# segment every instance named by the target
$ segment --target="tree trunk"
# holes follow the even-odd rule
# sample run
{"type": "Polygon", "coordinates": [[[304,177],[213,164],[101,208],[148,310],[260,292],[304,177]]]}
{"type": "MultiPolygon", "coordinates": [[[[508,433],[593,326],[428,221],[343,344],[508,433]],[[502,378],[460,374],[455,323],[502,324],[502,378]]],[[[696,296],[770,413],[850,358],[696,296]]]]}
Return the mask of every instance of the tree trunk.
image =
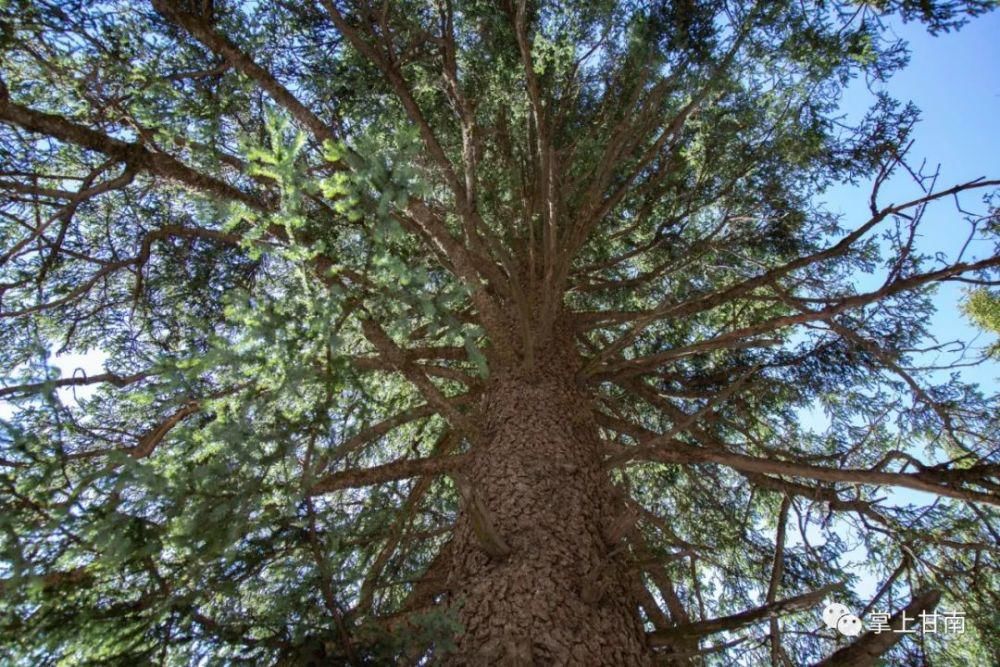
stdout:
{"type": "Polygon", "coordinates": [[[541,356],[533,371],[495,370],[483,400],[484,427],[467,472],[467,490],[453,540],[454,565],[448,582],[464,631],[456,638],[457,650],[446,661],[456,665],[646,665],[652,663],[636,601],[630,588],[622,550],[615,552],[614,524],[620,523],[622,509],[607,473],[602,469],[599,436],[588,398],[575,386],[576,359],[571,344],[541,356]],[[482,536],[484,519],[496,539],[482,536]],[[470,500],[484,511],[478,518],[470,500]]]}

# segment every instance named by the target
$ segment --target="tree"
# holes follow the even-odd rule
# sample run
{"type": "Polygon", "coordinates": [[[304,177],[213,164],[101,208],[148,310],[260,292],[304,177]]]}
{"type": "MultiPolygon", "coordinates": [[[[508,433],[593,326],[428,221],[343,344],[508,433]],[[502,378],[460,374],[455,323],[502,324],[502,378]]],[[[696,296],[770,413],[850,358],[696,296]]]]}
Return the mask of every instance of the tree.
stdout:
{"type": "Polygon", "coordinates": [[[992,179],[943,188],[905,159],[917,111],[878,93],[862,122],[850,126],[836,111],[841,92],[851,80],[881,81],[906,63],[906,49],[886,31],[892,15],[944,32],[991,8],[992,2],[356,2],[105,2],[3,1],[0,103],[2,274],[0,313],[7,406],[0,452],[1,655],[14,664],[149,664],[615,664],[871,664],[880,654],[914,662],[960,646],[927,634],[920,642],[842,638],[819,623],[822,602],[833,598],[860,612],[960,608],[967,614],[966,661],[997,657],[998,400],[935,369],[926,326],[933,287],[946,280],[996,286],[1000,256],[926,257],[915,243],[929,206],[956,201],[973,234],[996,231],[992,179]],[[817,202],[827,187],[872,182],[868,220],[842,220],[817,202]],[[880,578],[874,596],[860,597],[842,551],[861,543],[880,578]],[[59,373],[59,354],[90,352],[104,359],[104,373],[59,373]],[[912,174],[914,197],[893,204],[879,194],[890,177],[912,174]],[[828,428],[809,427],[808,412],[825,412],[828,428]]]}

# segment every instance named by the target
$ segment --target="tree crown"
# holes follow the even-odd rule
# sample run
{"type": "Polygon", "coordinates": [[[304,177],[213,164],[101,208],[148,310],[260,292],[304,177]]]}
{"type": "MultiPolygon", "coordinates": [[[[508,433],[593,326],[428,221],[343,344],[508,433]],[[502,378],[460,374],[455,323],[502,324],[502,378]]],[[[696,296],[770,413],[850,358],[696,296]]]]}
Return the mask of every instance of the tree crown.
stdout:
{"type": "MultiPolygon", "coordinates": [[[[957,279],[995,287],[1000,256],[931,258],[914,247],[927,207],[961,196],[963,207],[998,184],[985,179],[943,188],[905,159],[917,110],[879,93],[861,122],[848,126],[837,114],[841,93],[852,79],[884,80],[906,63],[906,49],[885,30],[891,15],[944,32],[991,8],[993,2],[482,2],[65,2],[10,0],[0,9],[0,320],[8,406],[0,442],[0,634],[4,657],[23,664],[344,660],[359,663],[446,653],[457,622],[441,598],[439,564],[457,514],[471,511],[460,468],[482,440],[481,396],[505,372],[535,381],[555,373],[587,392],[606,447],[606,469],[626,495],[632,529],[623,544],[649,594],[641,610],[653,646],[739,629],[739,642],[704,659],[754,660],[778,650],[799,664],[830,653],[837,639],[807,613],[788,618],[782,635],[758,621],[816,604],[834,585],[845,604],[895,608],[927,588],[942,588],[969,613],[969,635],[948,645],[977,659],[996,654],[996,507],[1000,502],[996,397],[929,371],[926,324],[934,284],[957,279]],[[819,192],[843,182],[872,182],[868,220],[842,220],[816,203],[819,192]],[[860,600],[837,556],[855,541],[882,563],[876,598],[860,600]],[[105,372],[59,376],[52,354],[100,350],[105,372]],[[914,198],[893,204],[878,195],[887,179],[911,171],[914,198]],[[822,432],[803,425],[802,412],[820,408],[830,423],[822,432]],[[855,287],[859,271],[880,277],[873,290],[855,287]],[[909,502],[888,487],[935,494],[909,502]]],[[[987,194],[976,211],[959,208],[972,233],[996,239],[996,202],[987,194]]],[[[896,645],[896,652],[941,650],[932,637],[925,646],[896,645]]],[[[996,313],[980,294],[971,312],[996,313]]]]}

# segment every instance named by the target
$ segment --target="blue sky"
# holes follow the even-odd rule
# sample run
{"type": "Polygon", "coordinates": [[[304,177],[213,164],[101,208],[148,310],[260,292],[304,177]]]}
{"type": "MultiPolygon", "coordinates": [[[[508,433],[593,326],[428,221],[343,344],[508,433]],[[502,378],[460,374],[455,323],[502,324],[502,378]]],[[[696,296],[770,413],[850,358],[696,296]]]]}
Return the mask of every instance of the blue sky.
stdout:
{"type": "MultiPolygon", "coordinates": [[[[917,166],[926,158],[929,172],[940,164],[939,190],[980,177],[1000,179],[1000,11],[972,21],[959,31],[931,37],[920,24],[892,23],[895,34],[909,43],[911,54],[910,64],[882,87],[896,99],[913,102],[921,111],[921,120],[915,129],[909,161],[917,166]]],[[[995,338],[974,328],[960,311],[963,289],[958,283],[941,285],[934,299],[937,310],[929,325],[930,333],[940,341],[976,339],[976,347],[988,346],[995,338]]],[[[952,260],[966,239],[968,228],[954,208],[952,200],[928,209],[917,248],[930,255],[941,250],[952,260]]],[[[822,197],[830,210],[844,213],[847,228],[867,221],[870,184],[864,182],[857,187],[836,187],[822,197]]],[[[997,392],[1000,364],[991,362],[959,370],[963,380],[978,383],[987,394],[997,392]]],[[[854,562],[860,578],[855,590],[863,597],[871,596],[879,584],[867,571],[868,553],[860,546],[844,556],[846,561],[854,562]]],[[[882,189],[880,204],[907,202],[921,193],[907,176],[894,179],[882,189]]],[[[841,110],[850,118],[858,118],[871,102],[871,94],[858,81],[845,94],[841,110]]],[[[929,504],[931,495],[905,489],[886,489],[887,504],[929,504]]],[[[970,245],[971,257],[983,258],[993,252],[993,243],[980,242],[970,245]]],[[[962,197],[962,204],[971,210],[983,210],[978,193],[962,197]]],[[[823,428],[825,420],[819,412],[803,413],[803,418],[815,428],[823,428]]],[[[809,540],[815,544],[824,541],[818,532],[809,531],[809,540]]],[[[858,276],[858,282],[872,288],[871,277],[858,276]]],[[[845,524],[833,528],[843,537],[848,537],[845,524]]],[[[801,538],[793,533],[789,536],[791,544],[801,543],[801,538]]],[[[956,357],[946,355],[936,361],[942,364],[956,357]]]]}
{"type": "MultiPolygon", "coordinates": [[[[911,62],[883,87],[896,99],[913,102],[921,111],[921,120],[913,134],[915,140],[909,158],[917,166],[925,158],[929,172],[940,164],[939,190],[980,177],[1000,178],[1000,11],[973,20],[960,31],[931,37],[920,24],[893,22],[893,32],[910,44],[911,62]]],[[[926,253],[942,251],[953,259],[964,242],[969,228],[955,211],[952,200],[929,208],[918,247],[926,253]]],[[[979,333],[958,310],[963,290],[959,284],[942,285],[935,300],[938,310],[930,325],[931,332],[942,341],[956,339],[972,340],[979,333]]],[[[831,210],[844,212],[846,225],[867,220],[868,183],[858,188],[838,187],[824,196],[831,210]]],[[[910,200],[921,193],[905,174],[883,187],[880,204],[897,203],[910,200]]],[[[845,94],[842,108],[849,118],[858,118],[872,98],[862,82],[856,82],[845,94]]],[[[996,390],[1000,364],[990,363],[962,370],[963,378],[996,390]]],[[[993,251],[992,243],[974,243],[969,247],[974,257],[986,257],[993,251]]],[[[982,210],[978,194],[963,195],[962,204],[974,210],[982,210]]],[[[980,334],[976,346],[986,346],[993,339],[989,334],[980,334]]]]}

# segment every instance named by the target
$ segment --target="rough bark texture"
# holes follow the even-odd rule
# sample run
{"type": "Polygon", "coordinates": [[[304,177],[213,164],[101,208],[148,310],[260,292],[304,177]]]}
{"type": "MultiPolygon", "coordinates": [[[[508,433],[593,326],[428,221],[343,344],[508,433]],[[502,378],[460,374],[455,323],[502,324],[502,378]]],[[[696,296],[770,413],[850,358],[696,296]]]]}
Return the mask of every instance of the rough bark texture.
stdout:
{"type": "Polygon", "coordinates": [[[449,585],[465,631],[457,638],[458,651],[447,659],[454,665],[647,665],[652,661],[622,558],[608,536],[620,515],[615,490],[601,464],[598,431],[586,396],[576,388],[572,378],[579,366],[572,345],[555,345],[541,353],[533,371],[503,370],[494,373],[482,402],[486,425],[467,471],[469,485],[510,552],[505,556],[489,555],[467,511],[459,520],[454,539],[454,564],[449,585]]]}

